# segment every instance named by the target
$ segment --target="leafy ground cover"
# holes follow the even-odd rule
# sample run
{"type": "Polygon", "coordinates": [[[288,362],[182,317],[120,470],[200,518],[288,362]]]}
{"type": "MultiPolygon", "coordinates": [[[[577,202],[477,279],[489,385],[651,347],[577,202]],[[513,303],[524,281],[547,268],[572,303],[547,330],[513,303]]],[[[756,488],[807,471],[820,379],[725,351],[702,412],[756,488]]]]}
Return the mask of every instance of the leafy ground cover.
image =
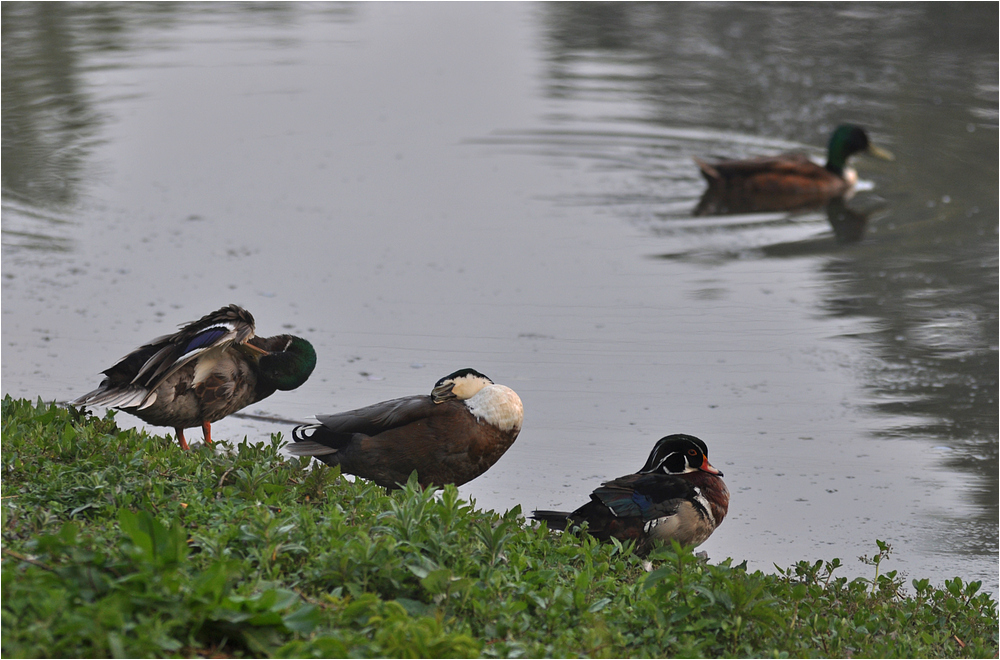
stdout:
{"type": "Polygon", "coordinates": [[[478,510],[449,487],[435,495],[413,485],[391,494],[367,482],[343,479],[336,470],[281,457],[279,436],[262,445],[243,443],[181,452],[170,438],[117,429],[112,412],[100,419],[51,405],[4,398],[2,405],[2,657],[468,657],[472,656],[793,657],[997,657],[998,644],[997,604],[977,583],[954,579],[939,587],[917,579],[905,588],[894,572],[881,570],[890,548],[880,541],[867,580],[835,577],[840,560],[801,563],[770,575],[730,563],[705,563],[680,546],[657,550],[650,573],[628,548],[525,525],[518,509],[502,515],[478,510]]]}

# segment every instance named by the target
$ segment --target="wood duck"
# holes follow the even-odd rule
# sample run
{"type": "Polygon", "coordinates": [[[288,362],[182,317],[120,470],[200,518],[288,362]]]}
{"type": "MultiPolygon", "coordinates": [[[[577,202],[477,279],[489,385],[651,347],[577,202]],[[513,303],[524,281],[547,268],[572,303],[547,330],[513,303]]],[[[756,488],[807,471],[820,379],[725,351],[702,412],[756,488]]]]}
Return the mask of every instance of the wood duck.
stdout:
{"type": "Polygon", "coordinates": [[[399,488],[415,469],[421,486],[452,484],[461,485],[479,476],[495,464],[517,438],[523,419],[523,407],[518,395],[508,387],[495,384],[486,376],[472,369],[461,369],[437,381],[430,395],[417,395],[395,399],[347,412],[317,416],[318,423],[298,426],[293,431],[293,443],[285,448],[295,456],[312,456],[330,465],[339,465],[343,472],[371,480],[388,489],[399,488]]]}
{"type": "Polygon", "coordinates": [[[730,213],[781,211],[821,205],[829,199],[846,194],[857,182],[857,172],[846,165],[849,157],[856,153],[863,153],[887,160],[893,160],[892,154],[870,143],[866,131],[855,125],[846,124],[837,127],[830,138],[826,166],[819,166],[802,153],[788,153],[770,157],[760,157],[743,160],[723,160],[710,163],[694,158],[709,186],[695,211],[695,215],[712,215],[730,213]]]}
{"type": "Polygon", "coordinates": [[[181,449],[190,449],[183,432],[185,428],[202,426],[205,444],[211,444],[211,424],[280,390],[293,390],[305,382],[316,365],[316,352],[307,340],[289,334],[265,338],[254,336],[255,324],[251,313],[236,305],[229,305],[184,326],[176,333],[157,338],[130,353],[104,372],[106,377],[97,389],[74,400],[70,404],[115,407],[134,415],[152,425],[174,427],[181,449]]]}
{"type": "Polygon", "coordinates": [[[664,437],[657,441],[645,464],[638,472],[604,483],[591,494],[591,501],[572,512],[537,510],[531,518],[547,522],[550,529],[562,530],[588,523],[588,533],[603,541],[615,538],[621,541],[635,540],[637,554],[645,556],[655,543],[675,539],[682,544],[696,546],[704,542],[722,522],[728,510],[729,492],[721,477],[722,473],[709,463],[707,445],[701,440],[690,435],[676,434],[664,437]]]}

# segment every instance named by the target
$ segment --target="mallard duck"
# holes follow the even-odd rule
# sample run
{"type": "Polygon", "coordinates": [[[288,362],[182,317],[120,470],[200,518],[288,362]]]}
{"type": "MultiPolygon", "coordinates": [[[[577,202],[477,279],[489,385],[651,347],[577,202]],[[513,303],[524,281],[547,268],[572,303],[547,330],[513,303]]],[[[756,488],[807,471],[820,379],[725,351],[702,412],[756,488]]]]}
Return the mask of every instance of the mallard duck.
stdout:
{"type": "Polygon", "coordinates": [[[615,538],[621,541],[635,540],[637,554],[646,555],[656,542],[669,542],[672,538],[684,545],[696,546],[704,542],[722,522],[728,510],[729,494],[721,473],[709,463],[707,446],[701,439],[689,435],[675,434],[661,438],[655,445],[643,467],[637,472],[604,483],[591,494],[591,501],[572,512],[536,510],[531,518],[546,522],[550,529],[562,530],[588,523],[588,533],[603,541],[615,538]]]}
{"type": "Polygon", "coordinates": [[[318,423],[298,426],[293,431],[293,443],[285,448],[295,456],[312,456],[330,465],[339,465],[342,472],[371,480],[388,489],[399,488],[415,470],[421,486],[453,484],[461,485],[481,475],[497,462],[518,436],[523,421],[523,408],[519,396],[510,388],[497,384],[481,373],[472,369],[462,369],[438,380],[429,395],[416,395],[391,400],[347,412],[317,416],[318,423]]]}
{"type": "Polygon", "coordinates": [[[106,376],[98,388],[72,401],[72,405],[114,407],[128,412],[153,425],[174,427],[181,449],[189,449],[183,429],[202,426],[205,444],[211,444],[211,424],[280,390],[292,390],[304,384],[316,365],[316,352],[307,340],[289,335],[262,338],[254,335],[255,325],[253,315],[237,305],[229,305],[184,326],[176,333],[157,338],[137,349],[103,372],[106,376]]]}
{"type": "Polygon", "coordinates": [[[820,166],[803,153],[790,153],[769,157],[761,157],[742,160],[722,160],[709,163],[698,158],[694,159],[709,187],[695,211],[696,215],[787,210],[818,205],[832,198],[843,195],[853,187],[857,180],[857,172],[846,165],[849,157],[862,152],[882,159],[893,160],[892,154],[870,143],[865,130],[855,125],[846,124],[837,127],[830,138],[826,166],[820,166]]]}

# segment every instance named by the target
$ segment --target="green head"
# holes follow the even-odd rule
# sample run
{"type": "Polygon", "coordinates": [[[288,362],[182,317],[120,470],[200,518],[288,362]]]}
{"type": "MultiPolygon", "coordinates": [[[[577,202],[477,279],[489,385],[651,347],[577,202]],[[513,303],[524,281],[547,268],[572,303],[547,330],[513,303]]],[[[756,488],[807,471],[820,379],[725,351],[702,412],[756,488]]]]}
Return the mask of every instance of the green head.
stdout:
{"type": "Polygon", "coordinates": [[[866,133],[861,127],[850,124],[845,124],[837,127],[831,136],[828,147],[828,159],[825,168],[841,177],[849,157],[856,153],[864,152],[886,160],[892,160],[893,156],[888,152],[871,144],[866,133]]]}
{"type": "Polygon", "coordinates": [[[280,335],[264,339],[262,348],[269,352],[259,358],[259,376],[261,383],[283,391],[296,389],[308,379],[315,367],[317,358],[316,353],[311,343],[304,339],[289,335],[280,335]]]}

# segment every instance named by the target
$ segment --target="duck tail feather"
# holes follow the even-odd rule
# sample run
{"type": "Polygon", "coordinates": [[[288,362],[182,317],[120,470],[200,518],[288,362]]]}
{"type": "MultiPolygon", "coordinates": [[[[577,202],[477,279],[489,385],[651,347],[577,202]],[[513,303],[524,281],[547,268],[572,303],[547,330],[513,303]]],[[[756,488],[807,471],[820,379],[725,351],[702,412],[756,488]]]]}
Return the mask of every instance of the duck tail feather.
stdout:
{"type": "Polygon", "coordinates": [[[293,440],[297,443],[309,441],[315,433],[322,425],[313,423],[315,424],[303,424],[295,427],[292,432],[293,440]]]}
{"type": "Polygon", "coordinates": [[[570,512],[547,510],[536,510],[532,512],[531,518],[537,520],[546,522],[549,528],[555,530],[564,530],[568,523],[568,519],[571,514],[570,512]]]}
{"type": "Polygon", "coordinates": [[[101,387],[70,402],[71,405],[78,406],[88,405],[121,408],[129,408],[138,406],[151,394],[146,388],[139,386],[129,386],[122,388],[116,388],[108,389],[101,387]]]}
{"type": "Polygon", "coordinates": [[[710,182],[721,180],[721,175],[716,168],[704,161],[694,156],[693,160],[699,168],[704,178],[710,182]]]}
{"type": "Polygon", "coordinates": [[[297,425],[292,432],[293,442],[285,447],[292,454],[298,456],[324,456],[338,452],[342,447],[334,441],[334,435],[320,423],[297,425]]]}
{"type": "Polygon", "coordinates": [[[321,446],[325,448],[324,454],[334,453],[349,446],[355,434],[334,431],[321,423],[302,424],[293,429],[292,436],[296,444],[305,442],[321,446]]]}
{"type": "Polygon", "coordinates": [[[292,455],[301,457],[310,456],[320,457],[321,456],[326,456],[337,453],[337,449],[308,440],[301,440],[295,437],[293,432],[293,438],[295,442],[285,445],[285,449],[292,455]]]}

